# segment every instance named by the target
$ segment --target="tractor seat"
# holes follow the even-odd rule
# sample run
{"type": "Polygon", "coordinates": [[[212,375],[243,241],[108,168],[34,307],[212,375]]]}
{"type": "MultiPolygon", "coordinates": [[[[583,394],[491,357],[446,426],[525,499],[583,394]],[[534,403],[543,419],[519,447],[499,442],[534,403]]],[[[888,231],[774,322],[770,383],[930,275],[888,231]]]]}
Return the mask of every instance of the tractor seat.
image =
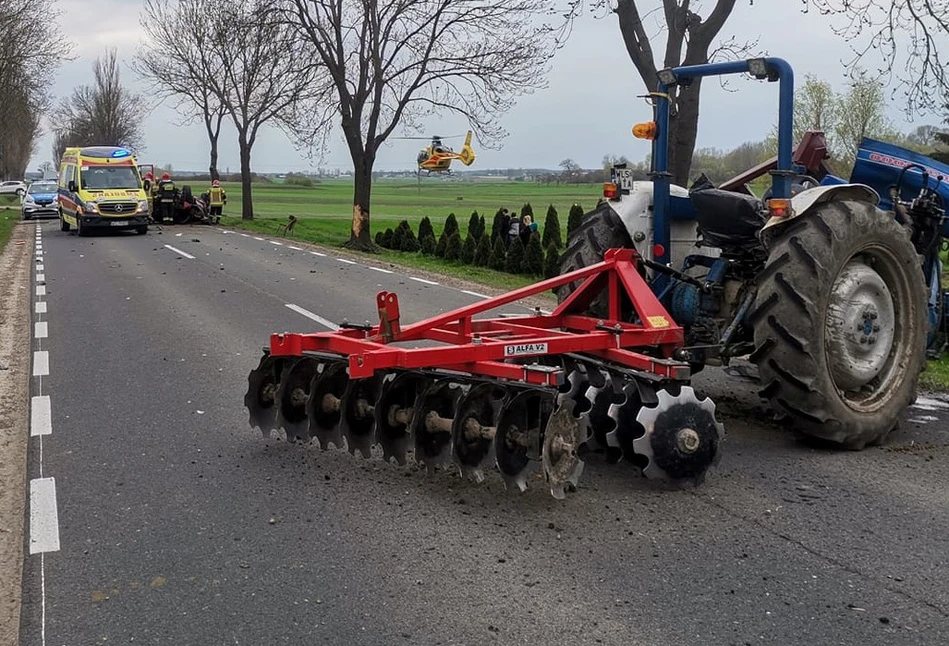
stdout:
{"type": "Polygon", "coordinates": [[[690,191],[690,198],[696,210],[697,222],[703,245],[722,249],[747,250],[762,247],[757,235],[766,222],[762,202],[753,196],[715,188],[702,188],[690,191]]]}

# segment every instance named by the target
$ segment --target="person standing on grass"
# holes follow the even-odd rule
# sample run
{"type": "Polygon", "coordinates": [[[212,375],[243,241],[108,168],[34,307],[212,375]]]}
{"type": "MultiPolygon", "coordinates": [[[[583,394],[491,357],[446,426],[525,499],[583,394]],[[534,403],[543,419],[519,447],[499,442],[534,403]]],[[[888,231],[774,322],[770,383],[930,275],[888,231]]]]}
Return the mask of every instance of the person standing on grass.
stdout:
{"type": "Polygon", "coordinates": [[[222,215],[223,208],[226,204],[227,197],[223,187],[221,187],[219,180],[214,179],[209,194],[210,215],[214,219],[215,223],[219,222],[222,215]]]}
{"type": "Polygon", "coordinates": [[[523,244],[527,246],[533,233],[538,231],[538,227],[537,223],[533,222],[530,215],[525,214],[522,219],[520,227],[519,235],[523,244]]]}

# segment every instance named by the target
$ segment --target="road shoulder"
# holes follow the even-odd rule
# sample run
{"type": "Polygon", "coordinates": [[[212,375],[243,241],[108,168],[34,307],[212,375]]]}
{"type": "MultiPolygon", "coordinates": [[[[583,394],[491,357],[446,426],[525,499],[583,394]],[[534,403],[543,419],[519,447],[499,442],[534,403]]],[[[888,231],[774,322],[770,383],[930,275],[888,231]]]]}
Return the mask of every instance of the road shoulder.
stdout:
{"type": "Polygon", "coordinates": [[[9,242],[0,256],[0,275],[6,278],[0,282],[0,646],[14,645],[18,643],[22,589],[23,537],[25,512],[26,468],[30,351],[29,323],[30,283],[30,262],[33,246],[30,238],[34,227],[24,223],[16,226],[9,242]]]}

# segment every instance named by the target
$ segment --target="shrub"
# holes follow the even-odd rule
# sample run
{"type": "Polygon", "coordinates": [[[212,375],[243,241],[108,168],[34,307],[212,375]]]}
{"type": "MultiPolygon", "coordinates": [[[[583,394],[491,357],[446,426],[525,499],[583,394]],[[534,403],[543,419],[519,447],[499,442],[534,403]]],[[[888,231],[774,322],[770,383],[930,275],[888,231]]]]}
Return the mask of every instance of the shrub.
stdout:
{"type": "Polygon", "coordinates": [[[502,230],[501,220],[504,208],[500,208],[495,214],[492,225],[491,238],[492,245],[495,240],[499,239],[503,240],[507,232],[506,230],[502,230]]]}
{"type": "Polygon", "coordinates": [[[491,244],[487,235],[482,235],[478,242],[474,258],[474,265],[481,267],[485,267],[489,265],[491,254],[491,244]]]}
{"type": "Polygon", "coordinates": [[[480,238],[479,223],[479,216],[476,210],[469,218],[467,229],[467,237],[476,241],[480,238]]]}
{"type": "Polygon", "coordinates": [[[422,240],[431,235],[434,239],[435,234],[430,218],[426,216],[419,222],[418,233],[418,239],[422,240]]]}
{"type": "Polygon", "coordinates": [[[383,235],[383,231],[377,231],[374,238],[375,243],[380,246],[384,247],[383,235]]]}
{"type": "Polygon", "coordinates": [[[522,273],[523,269],[525,254],[525,248],[519,236],[510,243],[505,262],[504,270],[510,273],[515,274],[522,273]]]}
{"type": "Polygon", "coordinates": [[[494,243],[494,245],[489,258],[488,266],[492,269],[499,271],[504,271],[506,260],[506,253],[505,246],[501,238],[497,238],[494,243]]]}
{"type": "Polygon", "coordinates": [[[485,217],[482,215],[479,216],[478,231],[478,238],[479,240],[485,236],[486,230],[486,224],[485,217]]]}
{"type": "Polygon", "coordinates": [[[459,232],[459,226],[456,217],[454,213],[450,213],[445,222],[444,229],[444,234],[450,238],[453,234],[459,232]]]}
{"type": "Polygon", "coordinates": [[[520,213],[520,217],[522,218],[526,215],[530,215],[534,220],[534,215],[532,207],[529,203],[525,203],[522,207],[520,213]]]}
{"type": "Polygon", "coordinates": [[[551,278],[560,274],[560,255],[557,247],[552,242],[547,248],[546,258],[544,262],[544,278],[551,278]]]}
{"type": "Polygon", "coordinates": [[[404,231],[400,248],[404,252],[418,252],[420,249],[420,245],[411,228],[408,228],[404,231]]]}
{"type": "Polygon", "coordinates": [[[543,236],[541,242],[543,248],[547,248],[551,244],[555,244],[557,248],[563,247],[563,244],[558,213],[555,207],[551,204],[548,208],[544,225],[543,236]]]}
{"type": "Polygon", "coordinates": [[[387,228],[383,235],[382,242],[382,246],[389,249],[393,248],[392,245],[394,234],[393,230],[391,228],[387,228]]]}
{"type": "Polygon", "coordinates": [[[538,276],[542,274],[544,269],[544,261],[545,257],[539,233],[534,232],[530,238],[525,251],[523,263],[523,272],[529,274],[538,276]]]}
{"type": "Polygon", "coordinates": [[[574,204],[571,208],[568,215],[567,233],[568,241],[573,232],[581,226],[584,214],[583,209],[579,204],[574,204]]]}
{"type": "Polygon", "coordinates": [[[461,257],[463,246],[460,235],[456,230],[448,239],[444,258],[449,261],[458,261],[461,257]]]}
{"type": "Polygon", "coordinates": [[[445,257],[446,249],[447,249],[448,237],[443,233],[439,239],[435,247],[434,254],[436,257],[443,258],[445,257]]]}
{"type": "Polygon", "coordinates": [[[421,238],[420,243],[421,251],[423,255],[432,255],[435,253],[436,245],[436,241],[433,234],[429,234],[421,238]]]}
{"type": "Polygon", "coordinates": [[[392,237],[391,248],[395,250],[401,250],[402,246],[402,241],[407,231],[411,234],[411,230],[408,226],[407,222],[403,219],[396,228],[392,237]]]}
{"type": "Polygon", "coordinates": [[[475,254],[476,254],[477,244],[474,237],[468,236],[463,243],[461,254],[461,260],[463,264],[469,265],[474,264],[475,254]]]}

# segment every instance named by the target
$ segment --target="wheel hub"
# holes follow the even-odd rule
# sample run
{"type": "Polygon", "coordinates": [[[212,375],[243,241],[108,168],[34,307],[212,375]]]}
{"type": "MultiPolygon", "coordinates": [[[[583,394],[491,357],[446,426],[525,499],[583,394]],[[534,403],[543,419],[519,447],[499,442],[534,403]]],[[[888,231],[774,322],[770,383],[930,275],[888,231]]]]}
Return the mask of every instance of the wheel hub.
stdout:
{"type": "Polygon", "coordinates": [[[878,376],[885,366],[893,347],[895,336],[895,315],[892,294],[882,277],[871,267],[861,260],[853,260],[844,267],[832,288],[826,322],[826,344],[830,371],[838,388],[845,391],[859,389],[878,376]]]}

